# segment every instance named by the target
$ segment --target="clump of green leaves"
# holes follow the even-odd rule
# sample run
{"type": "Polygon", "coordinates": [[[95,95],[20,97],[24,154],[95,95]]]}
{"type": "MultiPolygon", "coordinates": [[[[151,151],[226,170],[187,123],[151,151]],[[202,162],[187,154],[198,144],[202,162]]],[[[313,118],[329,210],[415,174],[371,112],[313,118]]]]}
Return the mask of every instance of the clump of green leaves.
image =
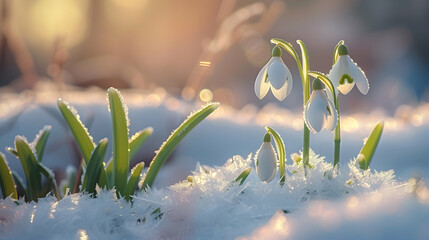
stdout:
{"type": "MultiPolygon", "coordinates": [[[[53,172],[42,164],[43,155],[47,140],[51,130],[51,126],[45,126],[36,137],[33,142],[29,143],[28,142],[25,137],[20,136],[16,136],[15,141],[15,148],[10,147],[6,149],[12,154],[19,158],[25,174],[26,183],[24,183],[21,177],[15,172],[11,174],[18,187],[23,193],[27,202],[36,201],[41,197],[45,197],[50,192],[52,192],[58,200],[61,198],[55,179],[53,172]],[[43,186],[42,176],[46,179],[45,184],[43,186]]],[[[11,191],[11,184],[9,176],[4,176],[9,180],[6,182],[9,187],[4,189],[9,189],[6,195],[11,191]]],[[[17,197],[17,195],[12,194],[12,197],[17,197]]],[[[2,167],[2,171],[4,171],[4,164],[2,167]]]]}
{"type": "Polygon", "coordinates": [[[212,103],[208,104],[198,111],[192,114],[180,125],[160,148],[152,161],[144,179],[139,179],[144,168],[144,162],[137,164],[129,173],[129,168],[130,160],[153,132],[153,128],[147,128],[138,132],[129,138],[129,128],[128,110],[119,91],[113,88],[109,88],[107,93],[112,121],[113,141],[113,155],[104,168],[103,163],[108,142],[108,139],[101,140],[99,144],[95,145],[92,138],[87,129],[81,121],[75,109],[62,100],[58,100],[57,104],[73,135],[82,153],[83,158],[82,167],[85,173],[82,186],[82,190],[90,193],[95,193],[95,188],[97,184],[103,188],[111,189],[115,188],[119,196],[129,199],[134,194],[139,182],[142,182],[140,189],[146,189],[152,185],[159,171],[168,157],[182,139],[200,122],[218,108],[219,103],[212,103]]]}

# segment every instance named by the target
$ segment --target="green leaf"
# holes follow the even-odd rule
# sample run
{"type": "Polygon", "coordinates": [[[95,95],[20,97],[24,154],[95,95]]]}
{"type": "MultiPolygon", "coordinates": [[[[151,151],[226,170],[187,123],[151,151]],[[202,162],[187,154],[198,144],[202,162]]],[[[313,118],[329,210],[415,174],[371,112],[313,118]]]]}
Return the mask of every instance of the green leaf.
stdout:
{"type": "Polygon", "coordinates": [[[338,48],[339,46],[344,44],[344,40],[340,40],[336,46],[334,50],[333,59],[333,64],[334,66],[339,56],[338,52],[338,48]]]}
{"type": "Polygon", "coordinates": [[[114,185],[114,177],[113,164],[113,160],[112,158],[107,162],[107,166],[105,168],[106,176],[107,180],[107,184],[110,190],[114,185]]]}
{"type": "Polygon", "coordinates": [[[335,87],[332,82],[329,78],[329,77],[324,74],[320,72],[314,71],[309,71],[308,74],[313,77],[316,78],[318,78],[327,86],[333,97],[334,104],[338,103],[337,102],[336,99],[337,97],[335,89],[335,87]]]}
{"type": "Polygon", "coordinates": [[[60,182],[60,188],[62,191],[63,195],[67,194],[66,193],[67,187],[71,192],[73,189],[75,184],[77,171],[75,167],[71,165],[68,165],[66,169],[66,178],[60,182]]]}
{"type": "Polygon", "coordinates": [[[108,142],[108,140],[109,139],[105,138],[101,140],[92,153],[89,161],[87,167],[84,177],[84,180],[82,186],[82,190],[83,190],[89,193],[95,193],[96,191],[96,185],[99,180],[102,171],[104,158],[106,153],[108,142]]]}
{"type": "Polygon", "coordinates": [[[364,170],[368,169],[368,168],[370,164],[374,153],[376,149],[382,133],[383,132],[384,122],[379,122],[375,127],[372,132],[368,138],[368,139],[362,148],[359,154],[358,161],[359,159],[360,168],[364,170]]]}
{"type": "Polygon", "coordinates": [[[140,131],[135,134],[129,139],[130,159],[132,159],[136,153],[137,153],[140,148],[145,142],[152,134],[153,132],[153,128],[149,127],[140,131]]]}
{"type": "Polygon", "coordinates": [[[124,196],[124,192],[126,187],[128,175],[130,158],[129,160],[129,150],[128,145],[129,141],[128,136],[128,111],[126,106],[123,102],[122,96],[118,90],[114,88],[109,88],[108,93],[109,107],[111,114],[113,129],[113,160],[114,176],[115,186],[117,190],[120,195],[124,196]]]}
{"type": "Polygon", "coordinates": [[[219,107],[219,103],[209,103],[198,111],[191,114],[187,118],[170,136],[161,146],[156,155],[152,161],[150,165],[145,178],[141,187],[145,190],[149,187],[151,187],[159,171],[165,162],[168,157],[182,139],[197,125],[204,119],[219,107]]]}
{"type": "Polygon", "coordinates": [[[94,149],[94,143],[87,129],[81,121],[79,116],[77,112],[73,107],[68,105],[68,103],[60,99],[56,102],[73,135],[81,151],[82,155],[85,160],[85,164],[90,160],[91,153],[94,149]]]}
{"type": "Polygon", "coordinates": [[[7,147],[6,150],[13,155],[17,157],[19,157],[18,154],[15,149],[11,147],[7,147]]]}
{"type": "Polygon", "coordinates": [[[50,134],[51,130],[51,126],[45,126],[39,133],[34,140],[33,143],[35,147],[37,158],[38,161],[41,162],[43,158],[43,155],[47,140],[50,134]]]}
{"type": "Polygon", "coordinates": [[[134,193],[137,187],[139,181],[140,175],[144,167],[144,162],[140,162],[142,163],[139,163],[132,169],[130,178],[126,187],[125,191],[124,196],[126,200],[130,200],[132,195],[134,195],[134,193]]]}
{"type": "Polygon", "coordinates": [[[15,141],[15,147],[22,165],[26,177],[27,185],[27,191],[26,200],[27,202],[34,201],[38,201],[38,196],[42,189],[41,186],[41,175],[38,169],[38,163],[34,154],[26,140],[26,139],[20,136],[16,136],[15,141]]]}
{"type": "Polygon", "coordinates": [[[3,198],[6,199],[6,197],[10,196],[15,199],[18,199],[18,196],[14,181],[12,176],[12,172],[10,170],[8,166],[7,161],[3,153],[0,153],[0,190],[1,188],[3,198]]]}
{"type": "MultiPolygon", "coordinates": [[[[47,179],[47,183],[46,183],[49,187],[49,191],[52,189],[56,198],[60,201],[61,197],[56,183],[55,177],[53,172],[42,164],[43,163],[37,162],[39,170],[46,178],[47,179]]],[[[44,197],[43,195],[42,197],[44,197]]]]}
{"type": "Polygon", "coordinates": [[[16,185],[16,188],[19,195],[27,195],[26,185],[25,184],[22,178],[16,172],[12,172],[12,176],[16,185]]]}
{"type": "Polygon", "coordinates": [[[252,168],[248,167],[250,168],[245,169],[235,180],[235,182],[239,182],[240,180],[240,184],[238,185],[242,185],[247,178],[250,173],[252,168]]]}
{"type": "Polygon", "coordinates": [[[282,185],[284,184],[285,176],[285,167],[286,155],[285,146],[283,140],[279,134],[273,129],[267,126],[266,128],[267,132],[271,133],[275,142],[276,147],[278,154],[279,161],[280,179],[281,179],[280,184],[282,185]]]}

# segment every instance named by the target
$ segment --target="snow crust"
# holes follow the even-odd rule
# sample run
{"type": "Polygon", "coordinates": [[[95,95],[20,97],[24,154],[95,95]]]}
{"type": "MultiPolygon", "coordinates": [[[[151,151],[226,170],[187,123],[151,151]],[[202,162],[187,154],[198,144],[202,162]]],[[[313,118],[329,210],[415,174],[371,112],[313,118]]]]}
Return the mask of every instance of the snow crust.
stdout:
{"type": "Polygon", "coordinates": [[[216,167],[197,164],[196,169],[188,179],[166,188],[156,189],[138,193],[132,204],[115,197],[114,191],[98,190],[98,197],[94,198],[86,194],[71,194],[58,202],[52,197],[40,199],[38,203],[26,203],[20,199],[18,206],[10,199],[0,200],[0,239],[236,239],[427,239],[429,220],[429,191],[423,186],[426,192],[422,194],[415,191],[417,182],[402,182],[395,179],[393,171],[379,172],[369,170],[363,171],[357,167],[356,160],[352,160],[338,170],[332,170],[332,165],[311,151],[310,158],[311,170],[305,175],[301,165],[286,164],[287,179],[283,188],[278,183],[279,175],[271,183],[262,183],[257,176],[250,155],[246,158],[237,155],[230,159],[222,166],[216,167]],[[241,185],[233,180],[250,165],[252,170],[245,182],[241,185]]]}

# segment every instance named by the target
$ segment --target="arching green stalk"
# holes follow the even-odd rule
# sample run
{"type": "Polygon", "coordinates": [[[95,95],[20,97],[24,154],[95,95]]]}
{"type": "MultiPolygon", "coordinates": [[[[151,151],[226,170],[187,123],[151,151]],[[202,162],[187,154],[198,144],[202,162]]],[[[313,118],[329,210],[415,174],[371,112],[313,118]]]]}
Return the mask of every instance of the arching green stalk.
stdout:
{"type": "MultiPolygon", "coordinates": [[[[309,68],[308,54],[305,45],[301,40],[297,40],[301,50],[301,56],[302,60],[301,62],[298,55],[290,43],[288,43],[280,39],[275,38],[271,39],[271,43],[277,44],[285,49],[295,60],[297,64],[302,82],[303,90],[303,112],[306,104],[310,97],[310,88],[308,72],[309,68]]],[[[303,158],[304,168],[308,167],[309,158],[310,136],[310,132],[304,121],[303,138],[303,158]]]]}

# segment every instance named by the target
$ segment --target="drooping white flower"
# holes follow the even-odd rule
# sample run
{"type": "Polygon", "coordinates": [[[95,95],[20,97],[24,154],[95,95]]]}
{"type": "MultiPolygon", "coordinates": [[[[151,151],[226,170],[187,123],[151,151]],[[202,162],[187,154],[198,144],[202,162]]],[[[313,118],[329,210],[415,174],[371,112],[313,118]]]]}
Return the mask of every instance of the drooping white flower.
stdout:
{"type": "Polygon", "coordinates": [[[255,156],[255,161],[256,171],[261,181],[267,183],[271,181],[275,177],[277,170],[277,160],[275,152],[273,147],[271,143],[271,137],[269,133],[266,133],[264,137],[264,141],[261,146],[257,152],[255,156]]]}
{"type": "Polygon", "coordinates": [[[272,57],[266,65],[262,68],[257,77],[255,83],[255,90],[256,96],[260,99],[264,98],[270,89],[275,97],[280,101],[284,100],[290,93],[292,89],[292,76],[289,70],[281,58],[282,53],[281,48],[277,46],[273,48],[272,57]]]}
{"type": "Polygon", "coordinates": [[[344,45],[340,45],[338,48],[339,57],[329,73],[329,77],[332,81],[335,86],[341,93],[345,95],[351,91],[355,84],[356,84],[359,90],[362,94],[366,95],[369,89],[369,84],[367,78],[364,73],[350,57],[348,54],[348,48],[344,45]]]}
{"type": "Polygon", "coordinates": [[[309,99],[305,107],[304,113],[304,117],[305,123],[310,130],[314,133],[320,132],[324,128],[328,129],[329,131],[333,131],[336,127],[338,119],[338,115],[336,110],[332,102],[328,98],[324,89],[324,85],[320,80],[316,78],[313,82],[313,90],[309,99]]]}

